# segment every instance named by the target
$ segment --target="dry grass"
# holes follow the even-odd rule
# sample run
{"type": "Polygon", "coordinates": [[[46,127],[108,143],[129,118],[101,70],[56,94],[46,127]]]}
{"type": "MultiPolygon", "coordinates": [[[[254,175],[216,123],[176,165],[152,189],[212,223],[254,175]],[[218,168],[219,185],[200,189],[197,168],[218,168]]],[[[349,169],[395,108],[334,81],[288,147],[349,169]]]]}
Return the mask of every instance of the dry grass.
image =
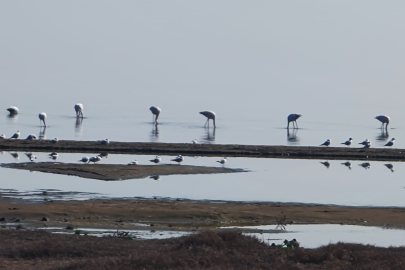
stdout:
{"type": "Polygon", "coordinates": [[[236,232],[204,232],[175,239],[139,241],[116,238],[100,238],[88,236],[51,234],[47,232],[39,231],[7,230],[0,230],[0,260],[2,269],[57,269],[64,270],[83,269],[96,270],[109,269],[169,269],[404,269],[405,261],[405,248],[381,248],[352,244],[338,244],[330,245],[316,249],[297,249],[289,250],[270,247],[256,239],[236,232]]]}

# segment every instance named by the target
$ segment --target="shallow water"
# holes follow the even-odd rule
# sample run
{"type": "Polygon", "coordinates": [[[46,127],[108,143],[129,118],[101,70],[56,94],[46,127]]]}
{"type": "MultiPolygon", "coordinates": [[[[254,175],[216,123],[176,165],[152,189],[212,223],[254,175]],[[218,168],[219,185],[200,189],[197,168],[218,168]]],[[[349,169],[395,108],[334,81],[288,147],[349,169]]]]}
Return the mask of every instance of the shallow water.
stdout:
{"type": "MultiPolygon", "coordinates": [[[[63,192],[81,192],[76,198],[97,197],[139,197],[148,198],[159,197],[201,200],[258,201],[329,204],[363,206],[405,206],[403,198],[405,190],[405,183],[403,175],[405,171],[405,163],[399,162],[351,161],[351,169],[342,164],[347,161],[265,159],[249,158],[229,158],[226,167],[247,169],[251,172],[213,175],[182,175],[160,176],[159,181],[150,178],[119,181],[102,181],[68,176],[1,168],[0,186],[4,189],[11,189],[22,192],[37,192],[39,197],[43,199],[42,190],[53,189],[63,192]],[[390,164],[394,167],[390,170],[385,164],[390,164]],[[328,168],[321,162],[329,162],[328,168]]],[[[109,155],[99,163],[106,164],[126,164],[136,158],[140,164],[150,164],[149,160],[154,156],[130,155],[109,155]]],[[[220,157],[190,157],[186,156],[183,164],[206,166],[221,166],[217,161],[220,157]]],[[[56,161],[65,162],[77,162],[84,154],[61,153],[56,161]]],[[[14,162],[17,160],[10,153],[4,152],[0,157],[2,163],[14,162]]],[[[49,161],[48,153],[36,153],[38,162],[49,161]]],[[[20,162],[28,162],[28,157],[23,153],[18,153],[20,162]]],[[[169,163],[173,156],[162,156],[162,163],[169,163]]],[[[76,197],[71,194],[65,194],[67,198],[76,197]]]]}
{"type": "Polygon", "coordinates": [[[159,0],[151,2],[121,1],[115,5],[93,0],[82,3],[46,1],[21,5],[12,1],[3,4],[0,13],[0,29],[2,36],[0,88],[4,94],[0,102],[0,132],[10,136],[19,129],[24,138],[29,134],[42,132],[45,138],[92,140],[107,138],[117,141],[189,142],[195,138],[205,143],[289,145],[318,145],[330,138],[334,146],[352,137],[356,143],[370,138],[374,147],[380,147],[390,138],[397,137],[396,147],[405,148],[405,129],[402,119],[405,82],[403,76],[405,53],[403,49],[405,38],[401,34],[405,19],[402,12],[404,5],[401,1],[382,6],[377,1],[366,6],[360,1],[338,1],[331,3],[313,0],[247,3],[243,1],[226,2],[206,1],[197,4],[181,0],[174,4],[159,0]],[[197,113],[204,110],[214,110],[217,114],[217,130],[204,130],[205,118],[197,113]],[[287,116],[291,113],[302,113],[297,134],[286,134],[287,116]],[[381,124],[372,117],[381,114],[392,116],[388,136],[383,135],[378,128],[381,124]],[[162,109],[158,133],[151,123],[152,116],[148,108],[154,104],[162,109]],[[84,119],[82,123],[76,121],[73,106],[79,102],[84,104],[84,119]],[[18,106],[21,113],[15,118],[7,118],[6,108],[12,105],[18,106]],[[48,113],[46,133],[40,128],[38,115],[41,111],[48,113]]]}
{"type": "MultiPolygon", "coordinates": [[[[350,225],[340,225],[330,224],[320,225],[311,224],[307,225],[288,225],[286,233],[279,234],[261,233],[248,233],[248,235],[252,235],[260,239],[269,244],[273,243],[280,244],[285,240],[283,239],[291,240],[295,238],[300,243],[300,247],[311,248],[316,248],[321,246],[339,242],[365,244],[373,245],[381,247],[400,246],[404,245],[405,230],[393,229],[387,229],[379,227],[360,226],[350,225]]],[[[264,226],[260,226],[242,227],[262,230],[275,229],[275,225],[268,225],[264,226]]]]}

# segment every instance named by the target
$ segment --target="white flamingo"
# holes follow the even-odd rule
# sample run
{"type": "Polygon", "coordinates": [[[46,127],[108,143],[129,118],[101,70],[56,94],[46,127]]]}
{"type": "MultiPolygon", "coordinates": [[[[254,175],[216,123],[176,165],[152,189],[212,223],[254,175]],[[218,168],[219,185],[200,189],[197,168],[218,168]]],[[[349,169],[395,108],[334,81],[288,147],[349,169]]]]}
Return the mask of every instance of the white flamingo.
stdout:
{"type": "Polygon", "coordinates": [[[216,128],[216,124],[215,120],[216,116],[215,112],[211,111],[203,111],[199,113],[203,115],[206,117],[207,117],[207,121],[204,126],[204,127],[208,125],[209,128],[209,121],[210,119],[213,120],[214,128],[216,128]]]}
{"type": "Polygon", "coordinates": [[[161,112],[161,108],[160,108],[156,106],[152,106],[149,108],[153,115],[153,121],[156,125],[158,122],[157,122],[160,112],[161,112]]]}
{"type": "Polygon", "coordinates": [[[294,130],[296,128],[298,129],[298,125],[296,121],[303,115],[299,114],[290,114],[287,119],[288,121],[287,129],[289,129],[289,126],[290,122],[293,122],[293,126],[294,130]],[[296,124],[296,127],[295,126],[296,124]]]}
{"type": "Polygon", "coordinates": [[[78,103],[74,105],[74,108],[76,113],[76,117],[84,118],[83,117],[83,104],[79,103],[78,103]]]}
{"type": "Polygon", "coordinates": [[[382,121],[382,124],[380,128],[383,128],[384,126],[384,124],[386,124],[385,128],[387,129],[387,127],[390,121],[390,117],[386,115],[379,115],[374,118],[380,121],[381,123],[382,121]]]}
{"type": "Polygon", "coordinates": [[[46,123],[45,120],[47,117],[46,113],[44,112],[43,112],[38,115],[38,116],[40,120],[40,122],[43,121],[44,125],[44,127],[46,127],[46,123]]]}

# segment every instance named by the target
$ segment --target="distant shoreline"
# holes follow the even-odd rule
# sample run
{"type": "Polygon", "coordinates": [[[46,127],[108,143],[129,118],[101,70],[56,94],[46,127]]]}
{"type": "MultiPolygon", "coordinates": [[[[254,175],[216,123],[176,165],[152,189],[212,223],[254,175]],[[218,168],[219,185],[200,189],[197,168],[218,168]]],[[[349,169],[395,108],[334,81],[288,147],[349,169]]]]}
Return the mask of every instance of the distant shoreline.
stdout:
{"type": "Polygon", "coordinates": [[[295,159],[316,159],[359,160],[388,161],[405,161],[405,149],[387,148],[369,148],[347,147],[329,147],[307,146],[274,146],[268,145],[204,144],[180,143],[160,143],[138,142],[117,142],[113,141],[108,144],[102,144],[96,141],[83,141],[61,140],[56,143],[52,143],[48,140],[18,140],[4,139],[0,141],[0,151],[11,151],[50,152],[48,151],[90,153],[100,152],[104,152],[112,154],[135,154],[158,155],[176,155],[181,154],[187,156],[213,156],[236,157],[272,158],[295,159]]]}

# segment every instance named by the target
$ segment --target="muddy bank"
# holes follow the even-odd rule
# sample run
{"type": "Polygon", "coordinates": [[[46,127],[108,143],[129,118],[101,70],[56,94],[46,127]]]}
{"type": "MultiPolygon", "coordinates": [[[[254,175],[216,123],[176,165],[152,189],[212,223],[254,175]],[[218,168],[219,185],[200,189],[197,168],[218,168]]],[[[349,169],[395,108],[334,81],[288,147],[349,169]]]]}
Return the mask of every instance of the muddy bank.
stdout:
{"type": "Polygon", "coordinates": [[[297,224],[344,224],[374,226],[383,226],[393,228],[405,228],[405,209],[399,208],[373,208],[315,205],[268,203],[257,203],[227,202],[217,203],[198,201],[154,200],[130,199],[126,200],[118,199],[108,200],[68,201],[55,201],[31,202],[27,200],[22,200],[0,197],[0,217],[4,217],[3,222],[13,222],[18,218],[20,223],[25,223],[31,226],[52,226],[65,227],[69,225],[76,227],[101,228],[146,229],[153,227],[157,229],[184,230],[196,230],[213,229],[224,226],[271,225],[277,225],[277,219],[286,216],[286,224],[293,222],[297,224]],[[148,226],[140,227],[136,224],[143,224],[148,226]],[[50,221],[40,221],[44,217],[50,221]]]}
{"type": "Polygon", "coordinates": [[[405,161],[405,150],[401,149],[373,148],[368,149],[351,147],[321,147],[299,146],[278,146],[256,145],[235,145],[175,143],[112,142],[108,144],[103,144],[93,141],[60,141],[56,143],[52,143],[48,141],[5,140],[0,140],[0,150],[15,151],[47,151],[70,152],[93,152],[91,153],[103,152],[119,154],[147,154],[176,155],[180,154],[189,156],[196,155],[212,156],[243,157],[277,158],[322,159],[341,159],[358,160],[405,161]]]}
{"type": "Polygon", "coordinates": [[[1,166],[7,168],[18,169],[41,172],[68,175],[100,180],[110,181],[145,178],[151,176],[159,177],[157,176],[168,175],[197,174],[212,174],[225,173],[248,172],[242,169],[236,169],[221,167],[206,167],[202,166],[180,165],[167,164],[157,165],[127,165],[105,164],[85,164],[63,163],[54,163],[50,162],[36,163],[30,162],[32,163],[17,163],[1,164],[1,166]]]}

